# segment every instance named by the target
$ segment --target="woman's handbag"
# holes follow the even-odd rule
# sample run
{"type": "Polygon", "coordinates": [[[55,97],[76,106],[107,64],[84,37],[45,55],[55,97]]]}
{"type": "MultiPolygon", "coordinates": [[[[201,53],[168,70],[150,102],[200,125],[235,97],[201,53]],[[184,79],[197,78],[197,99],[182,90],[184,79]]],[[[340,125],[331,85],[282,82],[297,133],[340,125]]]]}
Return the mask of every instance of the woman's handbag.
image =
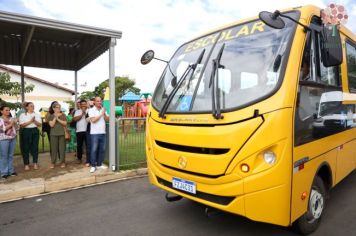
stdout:
{"type": "Polygon", "coordinates": [[[65,133],[64,137],[65,135],[65,140],[70,140],[71,136],[70,138],[70,133],[67,127],[64,127],[64,135],[65,133]]]}

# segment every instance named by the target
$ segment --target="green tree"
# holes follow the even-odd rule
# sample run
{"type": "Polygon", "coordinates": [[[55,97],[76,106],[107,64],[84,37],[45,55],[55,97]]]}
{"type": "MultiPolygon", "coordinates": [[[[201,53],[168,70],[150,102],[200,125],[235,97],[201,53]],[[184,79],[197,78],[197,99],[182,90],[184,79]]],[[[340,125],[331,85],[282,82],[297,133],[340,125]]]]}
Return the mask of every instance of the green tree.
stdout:
{"type": "Polygon", "coordinates": [[[63,101],[69,105],[69,108],[75,108],[75,104],[73,100],[69,100],[67,101],[63,101]]]}
{"type": "MultiPolygon", "coordinates": [[[[135,81],[130,79],[129,79],[129,77],[115,77],[115,100],[116,104],[122,103],[118,99],[123,96],[127,91],[131,91],[136,94],[140,94],[140,89],[136,87],[135,86],[135,81]]],[[[94,93],[102,98],[104,98],[105,90],[109,85],[109,80],[105,80],[96,87],[95,88],[94,93]]]]}
{"type": "Polygon", "coordinates": [[[78,98],[80,99],[89,100],[94,97],[96,96],[94,95],[96,95],[94,91],[85,91],[83,92],[82,92],[80,96],[78,98]]]}
{"type": "MultiPolygon", "coordinates": [[[[9,73],[5,72],[0,72],[0,96],[2,95],[15,96],[18,102],[21,94],[21,84],[17,82],[11,82],[9,73]]],[[[0,106],[5,105],[9,106],[12,109],[16,109],[21,107],[21,103],[19,102],[14,103],[6,102],[4,99],[3,101],[0,97],[0,106]]],[[[31,85],[25,85],[24,92],[27,93],[32,92],[34,88],[34,85],[30,84],[31,85]]]]}

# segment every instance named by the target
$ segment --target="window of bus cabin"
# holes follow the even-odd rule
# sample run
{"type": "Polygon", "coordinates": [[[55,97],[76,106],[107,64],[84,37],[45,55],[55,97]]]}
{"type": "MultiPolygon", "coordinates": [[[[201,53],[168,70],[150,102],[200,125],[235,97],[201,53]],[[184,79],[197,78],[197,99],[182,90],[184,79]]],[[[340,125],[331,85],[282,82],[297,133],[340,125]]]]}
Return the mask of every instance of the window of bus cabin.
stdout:
{"type": "MultiPolygon", "coordinates": [[[[353,117],[355,110],[354,105],[342,105],[342,98],[341,80],[339,72],[340,70],[339,66],[331,67],[324,67],[320,54],[320,34],[314,31],[308,31],[299,74],[299,83],[296,108],[295,117],[295,130],[294,128],[295,147],[336,133],[337,133],[354,126],[353,117]]],[[[321,24],[320,19],[315,17],[312,22],[319,25],[321,24]]]]}
{"type": "Polygon", "coordinates": [[[346,42],[346,55],[347,65],[348,79],[349,91],[352,93],[356,93],[356,44],[354,44],[350,42],[346,42]]]}

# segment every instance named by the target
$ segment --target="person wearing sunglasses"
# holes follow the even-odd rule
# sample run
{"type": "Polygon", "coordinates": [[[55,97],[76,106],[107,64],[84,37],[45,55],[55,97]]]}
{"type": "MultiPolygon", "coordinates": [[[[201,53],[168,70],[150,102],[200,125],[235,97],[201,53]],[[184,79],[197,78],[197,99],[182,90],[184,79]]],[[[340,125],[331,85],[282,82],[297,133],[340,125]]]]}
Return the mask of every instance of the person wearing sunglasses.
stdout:
{"type": "Polygon", "coordinates": [[[56,103],[52,104],[53,114],[50,114],[48,118],[49,124],[51,128],[50,134],[51,138],[50,137],[51,155],[51,163],[50,167],[52,170],[55,166],[57,158],[57,155],[59,155],[59,159],[61,164],[61,168],[62,168],[66,167],[65,160],[65,129],[67,125],[67,120],[65,114],[61,112],[61,108],[60,104],[56,103]]]}

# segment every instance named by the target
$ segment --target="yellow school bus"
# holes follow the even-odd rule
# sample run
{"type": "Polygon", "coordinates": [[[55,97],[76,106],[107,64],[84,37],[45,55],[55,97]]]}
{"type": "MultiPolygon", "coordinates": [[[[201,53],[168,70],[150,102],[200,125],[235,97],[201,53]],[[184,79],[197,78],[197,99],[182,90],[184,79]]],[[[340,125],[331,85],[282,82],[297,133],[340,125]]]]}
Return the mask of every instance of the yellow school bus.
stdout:
{"type": "MultiPolygon", "coordinates": [[[[294,225],[303,234],[311,233],[318,227],[324,212],[330,190],[356,168],[356,36],[345,27],[323,26],[320,16],[320,8],[313,6],[304,6],[271,13],[262,12],[256,17],[237,22],[210,32],[179,47],[167,64],[155,90],[147,120],[146,149],[150,183],[169,192],[166,200],[177,200],[182,197],[201,203],[209,207],[241,215],[253,220],[284,226],[294,225]]],[[[146,64],[154,58],[154,51],[148,51],[141,59],[142,64],[146,64]]]]}

